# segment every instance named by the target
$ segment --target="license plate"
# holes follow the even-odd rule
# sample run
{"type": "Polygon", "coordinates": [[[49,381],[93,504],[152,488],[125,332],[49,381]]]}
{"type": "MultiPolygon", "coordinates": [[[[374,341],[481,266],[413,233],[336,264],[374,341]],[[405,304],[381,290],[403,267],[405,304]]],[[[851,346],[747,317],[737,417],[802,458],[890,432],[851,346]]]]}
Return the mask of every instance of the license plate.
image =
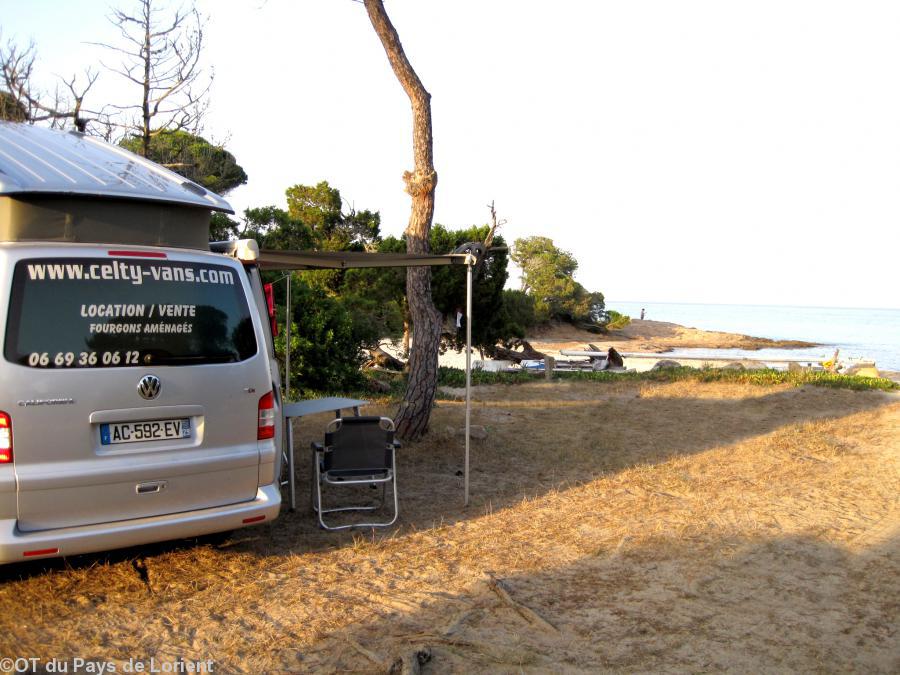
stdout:
{"type": "Polygon", "coordinates": [[[191,420],[187,418],[179,419],[159,420],[143,422],[114,423],[100,425],[101,441],[103,445],[137,442],[191,438],[191,420]]]}

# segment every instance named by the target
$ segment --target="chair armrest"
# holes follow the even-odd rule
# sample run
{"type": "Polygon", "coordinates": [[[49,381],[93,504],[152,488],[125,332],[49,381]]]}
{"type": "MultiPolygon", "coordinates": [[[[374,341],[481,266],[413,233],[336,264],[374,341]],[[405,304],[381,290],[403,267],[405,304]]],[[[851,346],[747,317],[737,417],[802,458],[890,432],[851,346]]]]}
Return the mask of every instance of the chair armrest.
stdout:
{"type": "Polygon", "coordinates": [[[393,445],[394,449],[398,449],[402,447],[402,446],[401,442],[397,440],[393,440],[393,445]]]}
{"type": "Polygon", "coordinates": [[[322,443],[316,442],[311,442],[311,447],[314,451],[319,452],[323,451],[324,447],[322,443]]]}

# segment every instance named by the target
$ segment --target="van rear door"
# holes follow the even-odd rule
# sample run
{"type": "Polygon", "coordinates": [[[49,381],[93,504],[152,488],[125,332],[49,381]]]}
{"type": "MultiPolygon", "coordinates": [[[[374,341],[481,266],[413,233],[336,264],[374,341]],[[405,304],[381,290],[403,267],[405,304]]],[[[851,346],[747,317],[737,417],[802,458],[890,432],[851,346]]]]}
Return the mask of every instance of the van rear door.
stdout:
{"type": "Polygon", "coordinates": [[[60,246],[22,248],[17,260],[3,271],[10,298],[4,343],[4,375],[0,407],[13,415],[19,529],[26,531],[91,524],[188,511],[252,500],[257,494],[261,446],[272,441],[258,441],[259,403],[271,387],[257,313],[248,306],[246,277],[238,264],[219,256],[172,251],[118,251],[79,246],[59,256],[60,246]]]}

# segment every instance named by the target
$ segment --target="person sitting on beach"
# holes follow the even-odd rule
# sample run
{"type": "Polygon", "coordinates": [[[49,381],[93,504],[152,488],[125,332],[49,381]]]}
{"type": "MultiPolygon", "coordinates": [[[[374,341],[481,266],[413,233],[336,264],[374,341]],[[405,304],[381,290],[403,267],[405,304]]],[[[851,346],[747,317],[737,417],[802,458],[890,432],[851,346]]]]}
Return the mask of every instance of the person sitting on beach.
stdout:
{"type": "Polygon", "coordinates": [[[607,360],[608,368],[624,368],[624,361],[621,355],[612,347],[610,347],[607,356],[607,360]]]}

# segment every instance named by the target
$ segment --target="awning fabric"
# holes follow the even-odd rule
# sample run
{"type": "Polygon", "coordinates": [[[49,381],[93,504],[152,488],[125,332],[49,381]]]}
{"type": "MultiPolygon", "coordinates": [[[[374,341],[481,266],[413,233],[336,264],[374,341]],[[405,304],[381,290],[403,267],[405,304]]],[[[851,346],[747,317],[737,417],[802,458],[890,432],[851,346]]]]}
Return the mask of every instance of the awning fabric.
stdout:
{"type": "Polygon", "coordinates": [[[401,253],[377,253],[346,251],[335,252],[331,251],[291,251],[262,249],[256,262],[262,270],[272,270],[340,269],[386,267],[461,265],[466,263],[466,255],[457,253],[442,255],[421,255],[401,253]]]}

